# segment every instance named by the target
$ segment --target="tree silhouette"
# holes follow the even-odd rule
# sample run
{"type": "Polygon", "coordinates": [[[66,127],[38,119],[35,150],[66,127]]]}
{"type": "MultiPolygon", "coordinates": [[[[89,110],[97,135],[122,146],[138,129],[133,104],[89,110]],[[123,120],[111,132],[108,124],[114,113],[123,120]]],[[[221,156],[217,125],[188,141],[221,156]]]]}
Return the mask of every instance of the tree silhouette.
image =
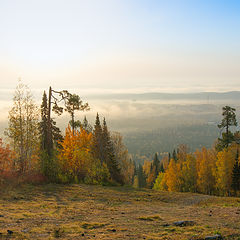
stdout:
{"type": "Polygon", "coordinates": [[[236,114],[235,113],[236,109],[229,106],[226,106],[222,108],[223,112],[222,114],[223,118],[221,122],[218,126],[221,130],[226,129],[226,130],[225,134],[223,131],[222,136],[222,138],[218,138],[218,145],[217,143],[216,148],[219,152],[220,151],[224,148],[226,148],[228,147],[230,143],[234,141],[234,136],[230,129],[231,126],[237,126],[236,114]]]}

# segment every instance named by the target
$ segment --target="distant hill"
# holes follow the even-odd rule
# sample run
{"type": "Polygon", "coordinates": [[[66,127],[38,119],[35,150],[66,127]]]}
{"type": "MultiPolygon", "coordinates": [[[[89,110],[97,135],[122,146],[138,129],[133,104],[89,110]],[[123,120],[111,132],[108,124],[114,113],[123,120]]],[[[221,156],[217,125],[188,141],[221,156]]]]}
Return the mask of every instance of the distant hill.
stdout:
{"type": "Polygon", "coordinates": [[[158,92],[135,94],[136,93],[123,94],[125,93],[107,94],[103,94],[89,95],[90,98],[109,99],[115,99],[142,100],[154,100],[152,99],[158,100],[156,99],[163,100],[178,100],[176,99],[185,100],[204,100],[208,99],[215,100],[240,100],[240,91],[233,91],[229,92],[221,92],[223,93],[217,92],[209,92],[189,93],[158,93],[158,92]]]}
{"type": "Polygon", "coordinates": [[[150,157],[156,152],[162,153],[167,152],[173,153],[173,149],[177,149],[180,144],[186,144],[191,152],[193,152],[197,149],[200,149],[204,146],[210,149],[219,135],[219,130],[216,125],[212,125],[206,124],[199,125],[183,125],[175,126],[159,129],[155,129],[151,131],[143,131],[124,133],[124,139],[130,153],[135,154],[142,155],[146,155],[150,157]]]}

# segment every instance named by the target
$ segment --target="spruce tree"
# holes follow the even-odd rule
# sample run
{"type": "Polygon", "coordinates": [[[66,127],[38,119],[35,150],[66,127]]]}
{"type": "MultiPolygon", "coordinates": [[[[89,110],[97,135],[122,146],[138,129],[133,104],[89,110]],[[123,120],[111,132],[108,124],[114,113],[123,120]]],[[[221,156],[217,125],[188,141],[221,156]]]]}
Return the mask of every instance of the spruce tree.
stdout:
{"type": "Polygon", "coordinates": [[[93,128],[92,127],[89,123],[85,115],[84,118],[82,125],[81,123],[81,126],[82,128],[89,133],[92,132],[93,128]]]}
{"type": "Polygon", "coordinates": [[[172,157],[176,163],[177,160],[177,155],[175,149],[173,151],[172,157]]]}
{"type": "Polygon", "coordinates": [[[93,151],[94,157],[98,159],[103,163],[104,159],[103,150],[102,131],[101,123],[100,122],[99,115],[97,112],[96,119],[93,132],[93,151]]]}
{"type": "Polygon", "coordinates": [[[42,99],[41,110],[41,120],[39,124],[40,139],[41,159],[41,168],[44,175],[49,177],[53,177],[54,173],[52,173],[56,170],[53,161],[53,156],[54,146],[60,147],[59,146],[58,142],[63,140],[60,129],[56,126],[56,122],[51,119],[50,118],[51,128],[51,133],[47,132],[49,131],[48,124],[48,103],[46,92],[44,91],[42,99]],[[49,138],[49,136],[51,136],[50,140],[49,138]]]}
{"type": "Polygon", "coordinates": [[[236,155],[235,159],[235,163],[233,167],[232,174],[232,182],[231,186],[235,193],[236,195],[236,192],[240,190],[240,169],[239,158],[239,154],[238,149],[236,155]]]}
{"type": "Polygon", "coordinates": [[[50,146],[48,144],[48,115],[47,96],[45,91],[44,91],[42,99],[41,110],[41,120],[39,124],[40,140],[40,145],[41,153],[40,157],[41,161],[41,167],[42,173],[46,176],[50,174],[48,174],[49,162],[49,152],[53,150],[49,149],[50,146]]]}
{"type": "Polygon", "coordinates": [[[44,91],[42,99],[41,110],[41,120],[39,126],[40,134],[41,150],[45,152],[50,156],[52,155],[53,151],[55,145],[59,147],[58,142],[63,140],[63,138],[60,129],[56,126],[56,122],[51,118],[50,120],[51,132],[51,138],[50,140],[51,144],[49,144],[49,138],[48,140],[49,135],[48,130],[49,132],[48,125],[48,106],[47,102],[48,102],[47,96],[45,91],[44,91]]]}
{"type": "Polygon", "coordinates": [[[46,151],[48,147],[48,141],[47,130],[48,132],[47,119],[48,110],[47,103],[47,96],[45,91],[44,91],[42,99],[41,110],[41,120],[39,124],[40,136],[41,149],[42,151],[46,151]]]}
{"type": "Polygon", "coordinates": [[[103,158],[106,163],[107,163],[108,167],[110,163],[108,162],[111,160],[109,160],[111,148],[110,143],[110,134],[109,134],[105,118],[103,120],[102,133],[102,137],[103,153],[103,158]]]}
{"type": "Polygon", "coordinates": [[[146,177],[144,173],[143,168],[141,164],[140,163],[138,169],[137,173],[138,181],[138,186],[139,188],[143,188],[146,187],[146,177]]]}
{"type": "Polygon", "coordinates": [[[160,166],[160,162],[158,158],[158,154],[156,153],[155,152],[153,163],[153,169],[155,170],[154,174],[155,176],[155,180],[157,177],[159,172],[160,166]]]}
{"type": "Polygon", "coordinates": [[[134,166],[134,174],[132,175],[136,176],[137,174],[137,167],[135,159],[133,162],[134,166]]]}
{"type": "Polygon", "coordinates": [[[111,140],[109,131],[108,130],[105,118],[104,117],[102,131],[102,135],[103,153],[102,151],[104,161],[107,165],[112,179],[117,182],[121,184],[123,184],[123,178],[121,175],[119,165],[116,159],[116,156],[115,156],[113,144],[111,140]]]}

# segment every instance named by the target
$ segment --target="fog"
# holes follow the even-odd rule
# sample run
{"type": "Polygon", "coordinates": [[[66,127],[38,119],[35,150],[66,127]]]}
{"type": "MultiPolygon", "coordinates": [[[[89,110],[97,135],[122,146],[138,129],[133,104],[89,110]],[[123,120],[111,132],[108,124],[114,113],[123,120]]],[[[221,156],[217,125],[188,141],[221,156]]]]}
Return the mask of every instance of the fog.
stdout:
{"type": "MultiPolygon", "coordinates": [[[[209,148],[219,134],[217,125],[221,120],[222,106],[229,105],[236,108],[237,117],[239,120],[240,106],[240,92],[233,92],[229,93],[207,93],[185,94],[163,94],[157,93],[135,94],[92,94],[81,96],[84,102],[88,101],[91,109],[87,112],[76,112],[76,120],[82,120],[85,115],[93,126],[97,111],[102,121],[104,116],[111,131],[118,131],[123,135],[130,152],[135,153],[141,153],[153,151],[158,151],[158,148],[162,148],[162,151],[169,151],[178,144],[183,143],[190,144],[194,149],[205,145],[209,148]],[[179,135],[178,141],[174,135],[179,135]],[[164,142],[160,137],[166,140],[164,142]],[[200,139],[197,141],[192,139],[200,139]]],[[[12,104],[13,91],[1,90],[0,105],[0,136],[4,137],[3,131],[7,126],[8,116],[8,112],[11,108],[12,104]]],[[[69,114],[65,113],[61,116],[53,115],[63,133],[70,119],[69,114]]],[[[40,107],[42,91],[38,90],[32,90],[36,102],[40,107]]]]}

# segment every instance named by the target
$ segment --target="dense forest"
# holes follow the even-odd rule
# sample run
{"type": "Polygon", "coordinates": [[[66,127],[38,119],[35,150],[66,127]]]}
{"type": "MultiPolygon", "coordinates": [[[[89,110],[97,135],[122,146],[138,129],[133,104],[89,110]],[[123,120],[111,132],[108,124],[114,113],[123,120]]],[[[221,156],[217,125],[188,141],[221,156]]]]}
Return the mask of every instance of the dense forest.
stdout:
{"type": "MultiPolygon", "coordinates": [[[[187,144],[190,150],[193,151],[204,146],[210,148],[219,135],[219,131],[216,125],[206,124],[204,124],[200,124],[192,125],[188,124],[184,125],[183,124],[175,126],[158,129],[150,130],[144,130],[136,132],[123,133],[126,145],[130,153],[134,155],[144,155],[148,157],[152,156],[152,153],[157,152],[161,153],[170,152],[181,144],[187,144]]],[[[138,160],[137,156],[135,160],[138,160]]]]}
{"type": "Polygon", "coordinates": [[[229,106],[223,107],[222,121],[218,126],[221,133],[215,142],[211,142],[213,138],[211,125],[206,125],[205,131],[201,131],[195,127],[178,127],[167,131],[161,130],[151,133],[154,137],[149,149],[144,148],[144,143],[148,141],[148,135],[143,132],[131,137],[139,139],[132,147],[140,150],[135,156],[130,154],[123,142],[123,138],[120,133],[110,131],[105,118],[97,114],[94,125],[90,124],[85,116],[81,121],[76,119],[76,111],[90,111],[90,106],[82,101],[80,97],[65,90],[57,91],[50,87],[48,94],[43,93],[41,106],[36,105],[30,90],[21,81],[14,92],[13,105],[9,112],[8,127],[5,132],[8,144],[3,143],[1,138],[0,145],[0,185],[22,183],[43,183],[47,182],[64,183],[78,183],[112,185],[132,185],[137,188],[147,187],[158,190],[192,192],[220,195],[239,195],[240,185],[240,175],[239,152],[240,134],[237,129],[236,109],[229,106]],[[69,121],[65,127],[65,135],[62,134],[54,119],[64,112],[69,113],[69,121]],[[160,136],[168,135],[168,139],[175,138],[180,143],[171,150],[168,141],[160,136]],[[209,145],[200,149],[195,150],[202,138],[207,136],[209,145]],[[183,142],[189,136],[195,136],[191,149],[183,142]],[[157,150],[159,144],[165,144],[168,151],[160,155],[157,150]],[[209,148],[210,144],[214,146],[209,148]]]}

